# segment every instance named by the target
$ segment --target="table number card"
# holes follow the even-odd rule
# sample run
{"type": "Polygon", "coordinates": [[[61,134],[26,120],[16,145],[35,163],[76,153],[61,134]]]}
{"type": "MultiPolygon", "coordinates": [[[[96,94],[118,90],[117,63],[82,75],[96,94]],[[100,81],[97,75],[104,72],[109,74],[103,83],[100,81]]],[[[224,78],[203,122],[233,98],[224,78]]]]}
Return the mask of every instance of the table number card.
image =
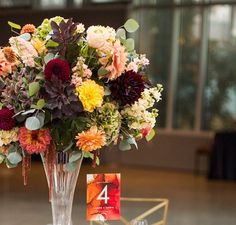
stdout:
{"type": "Polygon", "coordinates": [[[101,221],[114,220],[120,220],[120,173],[111,173],[109,174],[87,174],[87,220],[101,221]]]}

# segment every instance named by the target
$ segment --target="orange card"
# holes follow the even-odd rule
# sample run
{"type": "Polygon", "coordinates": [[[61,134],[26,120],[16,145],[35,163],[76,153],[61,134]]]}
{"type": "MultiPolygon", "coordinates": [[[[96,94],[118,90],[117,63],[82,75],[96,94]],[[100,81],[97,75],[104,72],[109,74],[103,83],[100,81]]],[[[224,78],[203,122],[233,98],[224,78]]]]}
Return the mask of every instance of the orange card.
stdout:
{"type": "Polygon", "coordinates": [[[120,173],[112,173],[110,174],[87,174],[87,220],[101,221],[114,220],[120,220],[120,173]]]}

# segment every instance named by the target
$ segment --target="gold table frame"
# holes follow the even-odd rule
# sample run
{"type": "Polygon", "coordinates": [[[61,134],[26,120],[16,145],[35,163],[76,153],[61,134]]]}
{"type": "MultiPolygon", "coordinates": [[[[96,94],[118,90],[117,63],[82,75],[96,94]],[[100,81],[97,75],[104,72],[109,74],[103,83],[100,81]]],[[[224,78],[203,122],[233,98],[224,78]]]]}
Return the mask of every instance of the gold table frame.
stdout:
{"type": "MultiPolygon", "coordinates": [[[[167,216],[169,203],[168,199],[152,198],[128,198],[125,197],[121,198],[121,201],[132,202],[155,202],[158,204],[134,218],[129,221],[123,217],[121,215],[121,217],[120,221],[125,225],[131,225],[131,221],[136,221],[144,219],[148,216],[152,214],[161,209],[163,209],[163,214],[162,219],[151,224],[149,225],[166,225],[167,221],[167,216]]],[[[97,224],[105,225],[109,225],[110,224],[106,222],[96,221],[90,221],[90,225],[97,224]]]]}

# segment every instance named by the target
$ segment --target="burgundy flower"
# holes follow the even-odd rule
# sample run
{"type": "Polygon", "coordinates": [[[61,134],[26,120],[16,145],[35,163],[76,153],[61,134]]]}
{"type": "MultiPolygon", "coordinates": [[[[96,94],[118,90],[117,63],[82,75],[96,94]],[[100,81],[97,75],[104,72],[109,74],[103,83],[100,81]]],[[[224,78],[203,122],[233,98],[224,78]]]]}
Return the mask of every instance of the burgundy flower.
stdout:
{"type": "Polygon", "coordinates": [[[111,82],[111,86],[110,88],[112,95],[113,99],[117,100],[121,105],[125,105],[127,104],[131,105],[141,97],[141,94],[144,90],[145,84],[144,86],[144,81],[142,78],[142,76],[133,71],[128,71],[123,74],[118,78],[115,81],[111,82]]]}
{"type": "Polygon", "coordinates": [[[45,77],[47,80],[51,80],[52,75],[56,76],[59,79],[63,81],[65,81],[69,80],[70,72],[70,67],[68,62],[62,59],[56,58],[51,60],[46,64],[44,72],[45,76],[45,77]]]}
{"type": "Polygon", "coordinates": [[[0,111],[0,129],[5,130],[10,130],[15,126],[15,122],[13,117],[14,113],[13,110],[9,110],[8,108],[2,108],[0,111]]]}

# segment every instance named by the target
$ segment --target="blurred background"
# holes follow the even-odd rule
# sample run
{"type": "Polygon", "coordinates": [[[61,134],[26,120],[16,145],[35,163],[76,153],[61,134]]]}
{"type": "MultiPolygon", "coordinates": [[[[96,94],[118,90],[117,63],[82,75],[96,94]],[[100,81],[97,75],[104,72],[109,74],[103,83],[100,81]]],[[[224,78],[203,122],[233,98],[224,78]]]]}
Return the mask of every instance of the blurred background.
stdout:
{"type": "MultiPolygon", "coordinates": [[[[136,197],[164,197],[170,199],[170,207],[168,219],[168,225],[223,225],[231,225],[236,224],[236,182],[236,31],[236,0],[110,0],[0,0],[0,46],[5,45],[12,34],[6,21],[16,22],[21,25],[32,23],[38,26],[44,18],[48,18],[58,15],[65,17],[73,17],[75,21],[83,22],[87,26],[98,24],[112,26],[118,29],[130,16],[140,23],[140,29],[133,35],[138,53],[146,53],[150,60],[149,73],[151,80],[155,83],[160,83],[164,85],[163,99],[157,106],[159,113],[156,138],[151,143],[141,142],[140,149],[127,152],[121,152],[116,149],[110,149],[102,152],[102,166],[96,169],[91,168],[85,161],[79,180],[78,191],[75,201],[74,216],[74,225],[87,223],[82,221],[84,207],[85,173],[108,172],[121,172],[123,180],[122,184],[123,196],[136,197]]],[[[20,168],[11,170],[0,166],[0,192],[3,197],[0,201],[0,224],[7,225],[18,225],[24,224],[36,225],[50,223],[50,209],[47,200],[47,188],[41,164],[34,161],[28,187],[24,188],[21,179],[20,168]],[[17,210],[20,220],[11,219],[11,212],[17,210]]]]}

